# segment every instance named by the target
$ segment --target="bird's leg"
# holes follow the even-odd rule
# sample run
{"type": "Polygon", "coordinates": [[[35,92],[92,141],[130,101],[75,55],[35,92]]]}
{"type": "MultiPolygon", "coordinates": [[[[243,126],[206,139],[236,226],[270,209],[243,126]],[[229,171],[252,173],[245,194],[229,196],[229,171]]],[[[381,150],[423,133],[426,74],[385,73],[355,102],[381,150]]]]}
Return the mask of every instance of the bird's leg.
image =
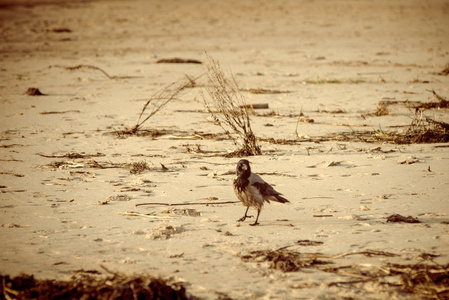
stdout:
{"type": "Polygon", "coordinates": [[[250,224],[250,226],[254,226],[259,225],[258,221],[259,215],[261,210],[259,209],[258,208],[257,215],[255,222],[252,224],[250,224]]]}
{"type": "Polygon", "coordinates": [[[248,206],[245,212],[245,214],[242,218],[238,220],[238,222],[242,222],[245,221],[246,218],[250,218],[253,216],[248,216],[247,213],[249,209],[249,206],[248,206]]]}

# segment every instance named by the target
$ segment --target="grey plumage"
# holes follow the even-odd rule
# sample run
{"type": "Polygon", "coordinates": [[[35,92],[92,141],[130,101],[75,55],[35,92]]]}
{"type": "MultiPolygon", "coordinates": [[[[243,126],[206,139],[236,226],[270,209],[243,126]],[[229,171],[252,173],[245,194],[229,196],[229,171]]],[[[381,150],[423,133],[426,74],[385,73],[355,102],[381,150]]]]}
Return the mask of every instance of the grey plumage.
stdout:
{"type": "Polygon", "coordinates": [[[237,221],[243,221],[250,216],[246,215],[250,207],[253,207],[257,209],[257,214],[256,221],[251,226],[258,225],[258,219],[262,208],[265,202],[270,203],[270,201],[274,201],[282,203],[290,202],[283,197],[281,193],[277,192],[272,186],[267,183],[258,175],[252,172],[248,160],[243,159],[238,162],[236,170],[237,172],[237,177],[234,181],[234,190],[238,198],[247,208],[244,216],[237,221]]]}

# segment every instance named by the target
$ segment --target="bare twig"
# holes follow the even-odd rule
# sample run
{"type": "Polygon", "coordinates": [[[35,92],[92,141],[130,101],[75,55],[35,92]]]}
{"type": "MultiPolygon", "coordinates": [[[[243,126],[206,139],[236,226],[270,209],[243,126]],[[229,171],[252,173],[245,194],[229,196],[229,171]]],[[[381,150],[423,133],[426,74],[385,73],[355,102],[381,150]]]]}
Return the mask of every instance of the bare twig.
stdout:
{"type": "Polygon", "coordinates": [[[389,252],[374,250],[365,250],[367,251],[362,251],[348,252],[341,254],[333,256],[332,258],[338,258],[345,257],[351,255],[362,255],[371,257],[372,256],[383,256],[392,257],[397,256],[397,254],[389,252]]]}
{"type": "Polygon", "coordinates": [[[166,105],[171,101],[176,98],[177,95],[187,88],[192,87],[192,83],[197,79],[203,75],[201,75],[194,78],[187,77],[183,80],[172,83],[161,90],[156,92],[145,104],[139,116],[136,124],[131,131],[132,133],[136,133],[142,125],[158,112],[166,105]],[[144,119],[143,117],[146,111],[148,115],[144,119]],[[154,104],[148,110],[150,104],[154,104]]]}
{"type": "Polygon", "coordinates": [[[50,68],[54,67],[63,68],[70,71],[84,69],[88,69],[100,71],[102,73],[110,79],[121,79],[138,78],[142,76],[112,76],[107,73],[107,72],[100,68],[92,65],[80,65],[69,67],[67,67],[56,65],[48,67],[50,68]]]}
{"type": "Polygon", "coordinates": [[[171,217],[165,217],[155,216],[150,214],[146,214],[130,211],[126,211],[128,212],[119,212],[118,214],[126,216],[137,216],[146,217],[154,219],[171,219],[171,217]]]}
{"type": "Polygon", "coordinates": [[[443,97],[439,95],[433,90],[431,91],[434,96],[440,101],[440,109],[441,107],[441,106],[446,107],[448,107],[449,105],[449,100],[448,100],[443,97]]]}
{"type": "Polygon", "coordinates": [[[442,75],[446,76],[449,75],[449,62],[442,71],[437,73],[438,75],[442,75]]]}
{"type": "Polygon", "coordinates": [[[74,113],[80,113],[80,111],[78,110],[68,110],[64,111],[43,111],[38,114],[44,115],[57,114],[74,113]]]}
{"type": "Polygon", "coordinates": [[[102,268],[107,272],[113,275],[119,276],[120,274],[116,272],[114,272],[110,270],[105,266],[102,264],[100,264],[101,269],[102,268]]]}
{"type": "Polygon", "coordinates": [[[169,63],[187,64],[202,64],[202,62],[198,60],[192,59],[174,58],[170,58],[172,59],[161,59],[156,62],[157,63],[162,64],[160,63],[164,63],[171,64],[169,63]]]}
{"type": "Polygon", "coordinates": [[[135,205],[136,207],[139,206],[150,205],[159,206],[157,205],[164,206],[174,206],[193,205],[201,205],[220,204],[227,204],[238,203],[241,201],[225,201],[223,202],[200,202],[180,203],[164,203],[156,202],[144,203],[140,203],[135,205]]]}

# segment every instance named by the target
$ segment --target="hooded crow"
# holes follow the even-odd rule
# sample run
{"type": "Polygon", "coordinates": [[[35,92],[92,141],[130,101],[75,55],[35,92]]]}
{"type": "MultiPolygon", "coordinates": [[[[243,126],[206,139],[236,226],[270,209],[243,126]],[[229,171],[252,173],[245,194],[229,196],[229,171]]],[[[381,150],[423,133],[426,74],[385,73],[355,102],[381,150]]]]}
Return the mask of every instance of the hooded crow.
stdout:
{"type": "Polygon", "coordinates": [[[258,175],[252,172],[248,160],[243,159],[238,162],[236,169],[237,177],[233,182],[235,194],[238,198],[247,208],[244,216],[237,221],[242,222],[247,218],[252,217],[247,215],[250,206],[251,206],[257,209],[257,216],[255,222],[251,226],[259,225],[258,220],[262,208],[265,202],[270,203],[270,200],[282,203],[288,203],[288,200],[281,196],[282,194],[274,190],[272,186],[267,183],[258,175]]]}

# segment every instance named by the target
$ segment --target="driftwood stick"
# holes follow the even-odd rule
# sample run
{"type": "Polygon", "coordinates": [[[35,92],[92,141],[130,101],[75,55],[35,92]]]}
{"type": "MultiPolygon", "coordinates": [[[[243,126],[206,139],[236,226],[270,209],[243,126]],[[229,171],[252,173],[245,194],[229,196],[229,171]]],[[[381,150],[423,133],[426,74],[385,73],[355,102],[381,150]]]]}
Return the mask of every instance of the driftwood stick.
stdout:
{"type": "Polygon", "coordinates": [[[168,203],[161,203],[157,202],[143,203],[136,204],[135,206],[153,205],[158,206],[156,205],[169,206],[173,206],[192,205],[200,205],[219,204],[227,204],[238,203],[241,201],[226,201],[222,202],[203,202],[185,203],[172,203],[174,204],[168,203]]]}
{"type": "Polygon", "coordinates": [[[169,217],[163,217],[157,216],[146,214],[130,211],[126,211],[128,212],[119,212],[118,214],[126,216],[138,216],[151,218],[156,219],[172,219],[169,217]]]}
{"type": "Polygon", "coordinates": [[[333,256],[332,258],[338,258],[345,257],[351,255],[355,255],[374,256],[384,256],[391,257],[398,256],[397,254],[389,252],[383,251],[372,250],[368,250],[366,251],[362,251],[348,252],[341,254],[333,256]]]}
{"type": "Polygon", "coordinates": [[[106,271],[107,272],[113,275],[118,276],[119,274],[110,270],[102,264],[100,264],[100,267],[106,271]]]}
{"type": "Polygon", "coordinates": [[[54,67],[63,68],[70,71],[84,69],[88,69],[100,71],[102,73],[110,79],[123,79],[138,78],[142,76],[112,76],[107,73],[107,72],[100,68],[92,65],[80,65],[68,67],[56,65],[55,65],[48,67],[50,68],[54,67]]]}
{"type": "Polygon", "coordinates": [[[238,106],[241,108],[250,109],[267,109],[269,108],[269,104],[267,103],[256,103],[254,104],[250,104],[242,105],[238,106]]]}

